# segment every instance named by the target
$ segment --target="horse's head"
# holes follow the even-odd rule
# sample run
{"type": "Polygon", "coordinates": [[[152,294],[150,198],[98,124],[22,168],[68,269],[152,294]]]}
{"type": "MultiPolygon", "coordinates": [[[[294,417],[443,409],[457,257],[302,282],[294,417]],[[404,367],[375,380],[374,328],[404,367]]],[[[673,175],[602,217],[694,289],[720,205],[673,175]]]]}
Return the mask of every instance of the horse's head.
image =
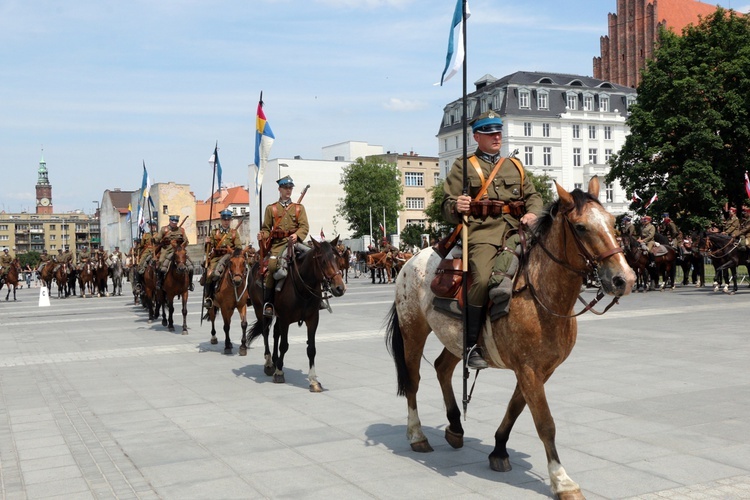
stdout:
{"type": "Polygon", "coordinates": [[[317,278],[328,283],[332,294],[337,297],[341,296],[346,292],[346,287],[338,261],[338,254],[335,248],[339,238],[338,236],[331,242],[318,242],[312,239],[313,249],[313,258],[315,267],[315,271],[317,278]]]}
{"type": "Polygon", "coordinates": [[[184,273],[187,269],[187,257],[186,242],[182,239],[170,241],[170,244],[174,250],[173,257],[173,262],[178,273],[184,273]]]}
{"type": "Polygon", "coordinates": [[[246,281],[249,268],[247,252],[237,247],[233,252],[232,256],[229,260],[227,271],[234,287],[236,288],[242,286],[246,281]]]}
{"type": "Polygon", "coordinates": [[[551,254],[560,256],[558,261],[562,266],[583,276],[596,273],[602,285],[602,290],[610,295],[621,296],[630,293],[636,278],[623,253],[623,248],[616,242],[614,218],[598,201],[600,186],[598,178],[595,176],[590,180],[586,194],[578,189],[568,192],[556,183],[558,200],[550,206],[548,212],[539,221],[542,244],[551,250],[551,254]]]}

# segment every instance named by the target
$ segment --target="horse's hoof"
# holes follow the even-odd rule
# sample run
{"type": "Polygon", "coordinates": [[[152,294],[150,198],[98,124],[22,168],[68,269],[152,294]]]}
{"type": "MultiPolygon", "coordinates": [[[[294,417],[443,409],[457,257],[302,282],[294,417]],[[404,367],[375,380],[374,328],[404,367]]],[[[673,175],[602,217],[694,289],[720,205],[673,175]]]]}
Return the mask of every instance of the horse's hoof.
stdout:
{"type": "Polygon", "coordinates": [[[319,393],[323,392],[323,390],[322,385],[318,382],[314,382],[316,383],[311,383],[309,386],[309,391],[313,393],[319,393]]]}
{"type": "Polygon", "coordinates": [[[211,344],[214,345],[218,344],[218,339],[216,337],[212,337],[210,341],[211,344]]]}
{"type": "Polygon", "coordinates": [[[463,447],[463,433],[458,433],[451,431],[449,427],[445,429],[445,438],[449,445],[455,449],[459,449],[463,447]]]}
{"type": "Polygon", "coordinates": [[[264,374],[268,376],[272,376],[274,374],[275,370],[274,366],[270,365],[265,365],[264,368],[264,374]]]}
{"type": "Polygon", "coordinates": [[[229,355],[233,353],[233,348],[231,347],[225,347],[224,351],[223,352],[224,354],[229,355]]]}
{"type": "Polygon", "coordinates": [[[285,383],[285,378],[283,373],[275,373],[273,376],[273,382],[278,384],[282,384],[285,383]]]}
{"type": "Polygon", "coordinates": [[[168,326],[168,331],[170,332],[174,332],[175,330],[176,329],[172,326],[170,326],[169,328],[168,326]]]}
{"type": "Polygon", "coordinates": [[[167,327],[168,323],[166,320],[162,320],[162,325],[163,327],[167,327]]]}
{"type": "Polygon", "coordinates": [[[580,490],[567,491],[561,492],[556,494],[558,500],[585,500],[585,497],[580,490]]]}
{"type": "Polygon", "coordinates": [[[188,329],[186,328],[185,327],[182,331],[182,335],[188,335],[188,329]]]}
{"type": "Polygon", "coordinates": [[[420,453],[426,453],[434,451],[426,438],[425,440],[413,443],[411,443],[411,447],[412,451],[420,453]]]}
{"type": "Polygon", "coordinates": [[[240,347],[239,350],[239,356],[245,356],[247,355],[247,351],[246,347],[240,347]]]}
{"type": "Polygon", "coordinates": [[[490,456],[489,459],[490,468],[495,471],[500,472],[508,472],[512,470],[512,466],[511,465],[508,457],[504,458],[490,456]]]}

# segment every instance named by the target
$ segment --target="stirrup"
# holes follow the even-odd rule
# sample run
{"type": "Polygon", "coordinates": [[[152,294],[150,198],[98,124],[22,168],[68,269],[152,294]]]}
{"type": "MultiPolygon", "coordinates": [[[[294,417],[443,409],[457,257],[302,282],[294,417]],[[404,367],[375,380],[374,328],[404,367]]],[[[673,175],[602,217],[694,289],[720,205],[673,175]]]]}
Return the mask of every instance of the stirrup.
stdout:
{"type": "Polygon", "coordinates": [[[207,309],[211,309],[213,306],[213,299],[210,297],[206,297],[204,301],[204,307],[207,309]]]}
{"type": "Polygon", "coordinates": [[[483,357],[481,353],[481,348],[476,345],[474,345],[469,351],[467,358],[467,366],[473,369],[480,370],[486,368],[489,366],[487,362],[483,357]]]}
{"type": "Polygon", "coordinates": [[[267,318],[271,318],[273,317],[275,312],[273,304],[269,302],[266,302],[263,306],[263,316],[267,318]]]}

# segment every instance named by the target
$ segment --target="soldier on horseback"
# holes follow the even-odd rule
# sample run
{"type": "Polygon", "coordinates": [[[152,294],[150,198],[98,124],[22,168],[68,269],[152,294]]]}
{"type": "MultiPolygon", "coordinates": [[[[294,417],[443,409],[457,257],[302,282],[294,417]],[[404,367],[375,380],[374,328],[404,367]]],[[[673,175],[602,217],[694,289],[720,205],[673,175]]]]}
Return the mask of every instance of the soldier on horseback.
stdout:
{"type": "Polygon", "coordinates": [[[9,250],[6,246],[3,250],[3,252],[0,256],[0,287],[4,283],[5,277],[8,273],[10,269],[14,259],[10,254],[9,250]]]}
{"type": "Polygon", "coordinates": [[[149,224],[150,231],[144,233],[140,241],[139,247],[137,251],[137,269],[136,278],[139,283],[142,283],[144,274],[147,267],[154,258],[154,252],[156,241],[156,237],[155,233],[157,225],[156,220],[150,220],[148,224],[149,224]]]}
{"type": "Polygon", "coordinates": [[[79,271],[81,271],[85,265],[91,260],[91,253],[88,247],[84,247],[78,254],[78,259],[76,269],[79,271]]]}
{"type": "Polygon", "coordinates": [[[745,238],[741,226],[740,222],[736,214],[736,207],[730,207],[726,219],[723,223],[723,232],[734,238],[737,242],[738,250],[742,251],[746,250],[745,238]]]}
{"type": "Polygon", "coordinates": [[[266,255],[269,255],[269,262],[265,282],[265,291],[263,313],[264,317],[273,317],[274,313],[273,300],[275,282],[286,277],[288,258],[284,254],[290,241],[293,245],[304,240],[307,236],[309,231],[309,224],[304,206],[300,203],[294,203],[291,199],[294,184],[291,176],[285,176],[277,181],[280,197],[278,201],[266,207],[263,222],[258,238],[261,248],[267,249],[266,255]]]}
{"type": "Polygon", "coordinates": [[[47,250],[43,249],[42,253],[40,256],[40,262],[38,266],[37,265],[37,270],[40,274],[41,273],[45,266],[51,261],[51,257],[48,254],[47,250]]]}
{"type": "Polygon", "coordinates": [[[652,218],[645,214],[641,219],[641,236],[638,240],[641,244],[642,251],[649,257],[649,266],[654,267],[654,257],[652,250],[656,242],[655,241],[656,229],[652,222],[652,218]]]}
{"type": "Polygon", "coordinates": [[[637,239],[637,232],[635,227],[632,223],[631,216],[625,215],[622,219],[622,229],[621,233],[623,237],[631,236],[637,239]]]}
{"type": "Polygon", "coordinates": [[[54,258],[57,263],[53,270],[53,274],[56,274],[61,266],[65,266],[68,270],[72,270],[73,256],[69,249],[68,245],[65,245],[65,251],[58,249],[58,255],[54,258]]]}
{"type": "MultiPolygon", "coordinates": [[[[174,248],[171,243],[174,241],[178,243],[184,242],[186,246],[189,242],[184,228],[178,225],[179,219],[179,215],[170,215],[168,225],[162,227],[156,240],[158,247],[162,249],[159,253],[159,264],[157,278],[156,288],[160,290],[172,259],[174,252],[174,248]]],[[[190,282],[190,292],[194,289],[192,281],[192,269],[191,267],[190,282]]]]}
{"type": "Polygon", "coordinates": [[[205,293],[205,306],[208,310],[213,306],[213,302],[216,283],[219,280],[228,260],[231,258],[234,250],[243,248],[237,229],[231,229],[230,225],[232,217],[232,212],[227,209],[220,212],[220,226],[216,228],[210,236],[206,238],[205,242],[207,246],[207,253],[210,259],[207,270],[200,280],[200,284],[208,287],[205,293]]]}
{"type": "Polygon", "coordinates": [[[515,252],[520,240],[516,231],[520,224],[532,225],[542,211],[543,202],[519,160],[500,157],[503,123],[498,113],[491,110],[482,114],[471,123],[474,138],[478,146],[476,152],[468,158],[469,165],[464,165],[462,157],[456,160],[445,181],[442,208],[446,220],[454,224],[461,223],[464,215],[468,216],[469,269],[473,278],[468,293],[468,303],[466,313],[468,317],[467,348],[471,348],[467,364],[470,368],[480,369],[488,366],[480,351],[476,346],[483,326],[488,298],[501,309],[496,316],[508,314],[514,275],[519,264],[515,252]],[[463,194],[463,173],[466,167],[471,192],[463,194]],[[481,200],[472,200],[484,190],[481,200]]]}
{"type": "Polygon", "coordinates": [[[668,213],[662,213],[662,223],[660,227],[660,233],[667,237],[671,245],[675,248],[679,247],[680,236],[680,232],[676,225],[670,218],[668,213]]]}

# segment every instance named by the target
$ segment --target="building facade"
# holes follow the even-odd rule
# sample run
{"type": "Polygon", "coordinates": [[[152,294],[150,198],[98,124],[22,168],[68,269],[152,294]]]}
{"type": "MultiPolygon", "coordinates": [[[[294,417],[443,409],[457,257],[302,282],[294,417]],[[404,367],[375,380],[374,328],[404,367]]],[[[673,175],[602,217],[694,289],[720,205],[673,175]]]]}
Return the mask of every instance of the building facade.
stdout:
{"type": "Polygon", "coordinates": [[[698,24],[699,18],[711,15],[716,10],[717,6],[693,0],[617,0],[617,13],[610,13],[608,17],[608,35],[600,38],[601,56],[593,58],[593,73],[595,78],[604,80],[623,86],[635,88],[640,82],[641,72],[645,67],[646,61],[652,58],[657,40],[659,27],[665,27],[680,35],[683,28],[691,24],[698,24]]]}
{"type": "Polygon", "coordinates": [[[69,245],[71,252],[76,253],[83,248],[94,249],[99,248],[100,244],[99,222],[94,215],[86,214],[82,212],[74,212],[61,214],[0,213],[0,248],[10,248],[14,255],[32,252],[40,253],[45,249],[51,254],[56,254],[58,249],[64,249],[65,245],[69,245]]]}
{"type": "MultiPolygon", "coordinates": [[[[520,71],[499,79],[486,75],[475,82],[476,90],[467,96],[468,121],[490,109],[498,111],[504,123],[501,155],[515,154],[529,171],[538,175],[547,175],[569,191],[576,188],[585,189],[590,179],[596,174],[602,179],[609,171],[608,159],[623,146],[629,129],[625,123],[629,108],[636,100],[636,90],[609,82],[584,76],[550,73],[520,71]]],[[[441,176],[445,176],[454,162],[463,153],[462,124],[462,99],[446,105],[438,134],[441,176]]],[[[600,201],[612,213],[624,213],[631,201],[619,184],[602,185],[600,201]]],[[[472,154],[477,148],[469,127],[467,131],[469,139],[468,153],[472,154]]]]}
{"type": "Polygon", "coordinates": [[[121,251],[127,252],[131,246],[132,237],[131,230],[132,227],[129,221],[129,206],[134,195],[138,197],[138,191],[123,191],[117,187],[112,190],[105,190],[100,203],[98,213],[101,237],[101,247],[109,252],[113,251],[115,247],[119,247],[121,251]]]}

